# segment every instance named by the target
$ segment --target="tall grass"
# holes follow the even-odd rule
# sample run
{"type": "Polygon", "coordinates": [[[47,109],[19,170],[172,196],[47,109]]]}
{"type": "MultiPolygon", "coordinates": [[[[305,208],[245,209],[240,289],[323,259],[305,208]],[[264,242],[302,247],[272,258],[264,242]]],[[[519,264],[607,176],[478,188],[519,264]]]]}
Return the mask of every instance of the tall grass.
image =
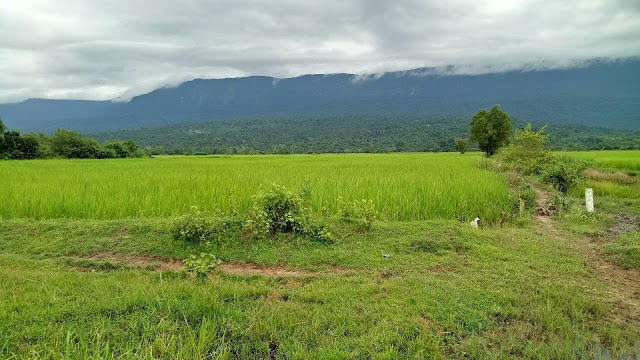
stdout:
{"type": "Polygon", "coordinates": [[[439,218],[457,219],[478,216],[489,222],[496,222],[509,207],[507,183],[497,174],[478,168],[479,154],[463,154],[377,154],[260,156],[161,157],[150,159],[0,161],[0,218],[77,218],[106,219],[173,216],[182,213],[191,205],[224,212],[247,209],[251,204],[251,195],[258,193],[261,187],[275,183],[297,190],[307,183],[311,190],[313,206],[319,210],[325,208],[333,212],[337,211],[339,196],[345,200],[372,199],[383,216],[396,220],[417,220],[439,218]]]}
{"type": "Polygon", "coordinates": [[[627,170],[640,171],[640,150],[608,150],[606,151],[596,151],[574,152],[565,152],[564,154],[574,157],[592,161],[600,167],[609,168],[622,169],[627,170]]]}

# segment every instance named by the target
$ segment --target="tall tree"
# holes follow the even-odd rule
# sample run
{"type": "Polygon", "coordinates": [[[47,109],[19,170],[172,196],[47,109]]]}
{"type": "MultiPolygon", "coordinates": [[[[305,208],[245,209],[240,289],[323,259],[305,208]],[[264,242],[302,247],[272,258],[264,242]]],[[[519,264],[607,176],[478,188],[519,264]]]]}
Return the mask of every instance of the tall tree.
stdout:
{"type": "Polygon", "coordinates": [[[479,143],[479,147],[489,157],[495,154],[500,147],[508,144],[511,136],[512,130],[510,119],[507,113],[499,109],[499,105],[494,105],[488,113],[485,109],[481,109],[477,114],[473,116],[471,123],[470,136],[471,141],[475,141],[479,143]]]}
{"type": "Polygon", "coordinates": [[[462,154],[469,150],[467,149],[469,148],[468,139],[464,138],[457,138],[455,141],[454,145],[454,149],[462,154]]]}

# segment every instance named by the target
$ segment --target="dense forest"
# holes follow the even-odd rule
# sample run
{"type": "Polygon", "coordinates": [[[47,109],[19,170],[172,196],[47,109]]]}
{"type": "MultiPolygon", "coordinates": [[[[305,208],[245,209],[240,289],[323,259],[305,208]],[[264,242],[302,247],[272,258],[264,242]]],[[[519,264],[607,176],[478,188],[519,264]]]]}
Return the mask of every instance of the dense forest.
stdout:
{"type": "MultiPolygon", "coordinates": [[[[469,137],[469,118],[449,116],[347,116],[296,118],[284,118],[224,121],[189,124],[179,124],[154,128],[97,133],[90,135],[101,141],[126,138],[133,139],[152,154],[202,154],[301,153],[379,152],[435,152],[454,151],[455,139],[469,137]]],[[[545,132],[550,135],[550,149],[561,150],[640,149],[640,132],[570,125],[549,125],[545,132]]],[[[512,118],[513,128],[522,128],[526,123],[512,118]]],[[[547,124],[533,123],[534,127],[540,127],[547,124]]]]}
{"type": "Polygon", "coordinates": [[[31,133],[23,134],[15,130],[8,131],[0,119],[0,159],[9,159],[18,160],[48,158],[117,158],[140,157],[147,155],[146,151],[141,149],[133,140],[124,141],[116,140],[105,141],[100,144],[95,139],[82,136],[79,132],[59,129],[52,136],[48,136],[42,133],[31,133]]]}

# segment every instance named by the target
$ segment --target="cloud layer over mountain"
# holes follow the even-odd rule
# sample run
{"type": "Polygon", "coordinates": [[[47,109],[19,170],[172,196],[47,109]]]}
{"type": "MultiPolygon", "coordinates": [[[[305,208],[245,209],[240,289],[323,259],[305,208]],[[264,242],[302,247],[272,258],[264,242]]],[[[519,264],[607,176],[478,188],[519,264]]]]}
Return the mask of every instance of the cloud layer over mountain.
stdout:
{"type": "Polygon", "coordinates": [[[523,0],[491,1],[451,0],[446,2],[433,0],[370,0],[309,2],[289,0],[222,0],[218,1],[190,0],[179,1],[117,0],[102,2],[82,0],[24,0],[0,3],[0,102],[13,102],[32,97],[90,99],[124,99],[166,85],[174,85],[189,79],[263,75],[287,77],[310,73],[330,73],[345,72],[363,74],[427,67],[442,67],[447,72],[474,74],[509,70],[563,68],[580,65],[585,60],[596,58],[622,58],[640,55],[640,2],[600,0],[587,1],[523,0]]]}

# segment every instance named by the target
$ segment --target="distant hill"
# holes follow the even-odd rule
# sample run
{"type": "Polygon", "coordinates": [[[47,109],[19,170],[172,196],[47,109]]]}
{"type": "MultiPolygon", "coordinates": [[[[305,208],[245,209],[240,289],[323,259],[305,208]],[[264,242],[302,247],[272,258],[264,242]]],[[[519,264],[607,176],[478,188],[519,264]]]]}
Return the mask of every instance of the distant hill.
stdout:
{"type": "Polygon", "coordinates": [[[480,108],[488,108],[497,103],[512,116],[525,121],[559,124],[572,124],[623,129],[640,129],[640,59],[610,62],[595,62],[586,67],[564,70],[513,72],[479,75],[437,75],[433,69],[420,69],[367,76],[358,76],[349,74],[309,75],[286,79],[257,76],[241,78],[207,80],[199,79],[186,82],[174,88],[163,88],[135,97],[129,102],[58,100],[31,99],[17,104],[0,104],[0,116],[8,127],[25,131],[52,131],[59,127],[89,131],[142,128],[181,123],[241,119],[365,115],[385,116],[414,115],[471,116],[480,108]]]}

